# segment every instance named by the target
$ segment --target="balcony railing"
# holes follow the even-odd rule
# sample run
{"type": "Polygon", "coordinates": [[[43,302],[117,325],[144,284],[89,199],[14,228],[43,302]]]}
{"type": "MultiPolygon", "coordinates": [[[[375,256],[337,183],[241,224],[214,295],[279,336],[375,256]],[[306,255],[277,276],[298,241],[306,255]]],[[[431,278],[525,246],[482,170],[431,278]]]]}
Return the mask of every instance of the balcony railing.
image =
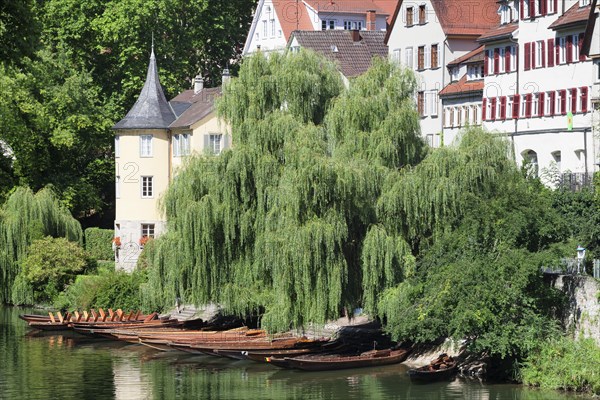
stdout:
{"type": "Polygon", "coordinates": [[[560,177],[559,188],[572,191],[580,191],[585,188],[593,188],[593,173],[563,173],[560,177]]]}

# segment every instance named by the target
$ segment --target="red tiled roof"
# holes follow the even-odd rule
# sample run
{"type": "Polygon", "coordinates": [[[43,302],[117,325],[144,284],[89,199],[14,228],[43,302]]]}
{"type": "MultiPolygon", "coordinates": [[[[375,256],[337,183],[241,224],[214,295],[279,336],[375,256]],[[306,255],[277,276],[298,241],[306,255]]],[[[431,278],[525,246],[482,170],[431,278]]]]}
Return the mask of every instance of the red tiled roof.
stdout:
{"type": "Polygon", "coordinates": [[[460,35],[479,36],[492,27],[496,26],[500,21],[497,11],[496,0],[475,0],[471,1],[457,0],[431,0],[434,9],[437,17],[446,35],[460,35]]]}
{"type": "MultiPolygon", "coordinates": [[[[358,13],[363,14],[373,9],[378,15],[390,15],[387,9],[382,7],[373,0],[303,0],[303,2],[318,12],[345,13],[358,13]]],[[[388,2],[392,2],[389,0],[385,1],[388,2]]]]}
{"type": "Polygon", "coordinates": [[[579,2],[577,2],[561,16],[549,26],[549,28],[555,30],[573,25],[580,24],[587,22],[590,14],[590,10],[591,4],[583,7],[579,7],[579,2]]]}
{"type": "Polygon", "coordinates": [[[508,24],[500,25],[487,31],[483,34],[476,40],[479,42],[487,42],[506,38],[511,36],[513,32],[518,29],[518,22],[508,24]]]}
{"type": "Polygon", "coordinates": [[[216,97],[220,96],[221,92],[221,87],[214,88],[206,88],[196,95],[193,90],[187,90],[181,93],[171,100],[171,103],[192,103],[168,128],[189,128],[195,123],[199,121],[211,113],[214,109],[214,104],[216,97]]]}
{"type": "Polygon", "coordinates": [[[313,26],[310,20],[308,12],[303,4],[294,0],[282,0],[278,1],[274,1],[273,6],[278,17],[286,42],[289,38],[293,30],[313,30],[313,26]]]}
{"type": "Polygon", "coordinates": [[[402,3],[401,2],[400,0],[373,0],[374,3],[379,6],[379,8],[383,10],[384,14],[388,16],[387,19],[389,24],[391,18],[395,11],[398,4],[402,3]]]}
{"type": "Polygon", "coordinates": [[[479,91],[483,91],[484,85],[484,81],[483,79],[471,81],[467,81],[467,77],[465,74],[459,81],[450,83],[443,89],[439,92],[439,96],[455,95],[459,94],[475,92],[479,91]]]}
{"type": "Polygon", "coordinates": [[[481,61],[482,62],[484,58],[483,57],[484,46],[480,46],[480,47],[448,63],[448,66],[452,66],[467,62],[477,62],[481,61]]]}
{"type": "Polygon", "coordinates": [[[296,31],[291,35],[295,37],[301,47],[308,48],[322,54],[337,64],[339,71],[348,78],[358,76],[365,72],[371,67],[373,57],[378,56],[384,58],[388,57],[388,48],[383,41],[385,34],[383,31],[360,31],[360,40],[355,42],[353,39],[353,32],[346,30],[327,30],[323,31],[296,31]]]}

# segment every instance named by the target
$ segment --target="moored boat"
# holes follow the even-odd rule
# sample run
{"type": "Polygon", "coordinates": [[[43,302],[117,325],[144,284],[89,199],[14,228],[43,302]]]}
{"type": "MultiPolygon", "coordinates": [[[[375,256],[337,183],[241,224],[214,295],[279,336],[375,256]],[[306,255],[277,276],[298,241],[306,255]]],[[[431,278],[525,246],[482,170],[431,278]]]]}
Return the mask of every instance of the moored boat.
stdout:
{"type": "Polygon", "coordinates": [[[432,361],[430,364],[414,369],[410,369],[407,373],[412,380],[424,382],[431,382],[445,380],[452,378],[457,371],[457,362],[453,358],[446,355],[447,354],[442,354],[437,359],[432,361]]]}
{"type": "Polygon", "coordinates": [[[310,355],[294,357],[285,357],[281,358],[273,357],[269,358],[267,362],[280,367],[297,369],[309,371],[316,371],[335,370],[355,368],[371,367],[395,364],[403,362],[407,357],[410,351],[406,349],[400,349],[396,350],[388,349],[383,350],[374,350],[363,353],[359,355],[352,356],[336,354],[322,355],[310,355]]]}

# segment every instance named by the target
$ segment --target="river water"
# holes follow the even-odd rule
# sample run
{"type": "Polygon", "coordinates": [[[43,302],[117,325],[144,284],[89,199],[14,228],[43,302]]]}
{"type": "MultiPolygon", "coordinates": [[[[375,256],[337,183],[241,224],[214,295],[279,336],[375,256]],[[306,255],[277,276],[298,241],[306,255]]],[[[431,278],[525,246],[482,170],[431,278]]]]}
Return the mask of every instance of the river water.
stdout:
{"type": "Polygon", "coordinates": [[[284,399],[341,399],[345,400],[382,399],[528,399],[568,399],[581,398],[553,392],[529,389],[515,385],[492,385],[459,379],[449,382],[430,384],[412,384],[406,375],[407,367],[403,365],[330,372],[306,372],[282,370],[270,365],[224,359],[207,356],[194,356],[176,352],[162,353],[140,345],[123,344],[118,342],[94,340],[69,333],[62,334],[38,333],[29,329],[17,315],[31,310],[4,307],[0,306],[0,399],[184,399],[225,399],[229,400],[284,399]]]}

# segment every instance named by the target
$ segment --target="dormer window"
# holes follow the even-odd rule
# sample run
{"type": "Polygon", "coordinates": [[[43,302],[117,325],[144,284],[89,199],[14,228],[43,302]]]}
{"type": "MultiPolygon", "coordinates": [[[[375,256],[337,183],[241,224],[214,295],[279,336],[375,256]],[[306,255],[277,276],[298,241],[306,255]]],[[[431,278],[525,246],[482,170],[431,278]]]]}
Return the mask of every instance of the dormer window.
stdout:
{"type": "Polygon", "coordinates": [[[590,5],[590,0],[579,0],[579,5],[580,7],[584,7],[590,5]]]}
{"type": "Polygon", "coordinates": [[[451,68],[450,72],[451,74],[451,80],[454,81],[458,81],[459,79],[459,72],[460,70],[458,66],[451,68]]]}
{"type": "Polygon", "coordinates": [[[499,12],[501,19],[501,24],[507,24],[511,22],[512,20],[512,11],[510,7],[508,5],[504,4],[499,8],[499,12]]]}
{"type": "Polygon", "coordinates": [[[334,30],[335,28],[335,20],[322,20],[322,30],[334,30]]]}
{"type": "Polygon", "coordinates": [[[483,79],[483,65],[469,65],[467,71],[467,80],[474,80],[483,79]]]}

